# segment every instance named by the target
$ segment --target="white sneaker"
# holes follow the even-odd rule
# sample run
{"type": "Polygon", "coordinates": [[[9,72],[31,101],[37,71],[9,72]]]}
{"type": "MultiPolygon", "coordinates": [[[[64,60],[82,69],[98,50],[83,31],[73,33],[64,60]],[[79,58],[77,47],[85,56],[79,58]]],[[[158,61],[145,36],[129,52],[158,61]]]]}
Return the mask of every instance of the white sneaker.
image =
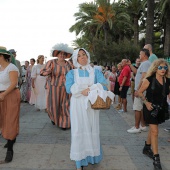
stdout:
{"type": "Polygon", "coordinates": [[[124,111],[125,110],[122,109],[118,110],[118,113],[124,113],[124,111]]]}
{"type": "Polygon", "coordinates": [[[138,130],[135,126],[133,127],[132,128],[127,130],[128,133],[140,133],[141,131],[141,129],[139,127],[138,130]]]}
{"type": "Polygon", "coordinates": [[[146,126],[142,127],[140,124],[140,127],[141,131],[147,132],[146,131],[148,130],[146,126]]]}
{"type": "Polygon", "coordinates": [[[163,131],[170,132],[170,128],[165,128],[167,129],[163,129],[165,130],[163,131]]]}

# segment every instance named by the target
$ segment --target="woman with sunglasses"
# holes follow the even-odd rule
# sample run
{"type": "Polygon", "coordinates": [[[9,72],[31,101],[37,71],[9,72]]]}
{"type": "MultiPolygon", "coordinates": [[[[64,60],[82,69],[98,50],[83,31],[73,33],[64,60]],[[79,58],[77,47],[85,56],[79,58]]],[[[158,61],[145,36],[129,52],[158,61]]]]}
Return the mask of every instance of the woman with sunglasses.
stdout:
{"type": "Polygon", "coordinates": [[[154,168],[156,170],[160,170],[162,169],[160,161],[160,157],[158,151],[158,125],[162,123],[167,119],[168,119],[168,109],[167,96],[169,93],[169,87],[168,74],[169,70],[168,63],[163,59],[158,59],[153,62],[148,71],[144,80],[138,92],[139,96],[140,96],[144,103],[143,110],[144,119],[147,124],[149,124],[149,127],[148,136],[143,149],[143,154],[147,155],[148,157],[153,158],[153,162],[154,168]],[[146,91],[146,96],[143,95],[144,91],[146,91]]]}

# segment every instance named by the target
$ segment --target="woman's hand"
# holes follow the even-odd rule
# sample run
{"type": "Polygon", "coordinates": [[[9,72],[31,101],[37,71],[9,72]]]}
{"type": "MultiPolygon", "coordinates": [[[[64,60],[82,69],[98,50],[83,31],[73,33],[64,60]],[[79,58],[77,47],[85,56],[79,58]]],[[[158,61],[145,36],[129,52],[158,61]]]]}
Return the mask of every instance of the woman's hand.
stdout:
{"type": "Polygon", "coordinates": [[[35,86],[33,82],[32,84],[32,88],[35,88],[35,86]]]}
{"type": "Polygon", "coordinates": [[[135,97],[139,97],[138,92],[139,91],[135,91],[134,95],[135,97]]]}
{"type": "Polygon", "coordinates": [[[114,81],[113,77],[110,76],[109,79],[109,81],[114,81]]]}
{"type": "Polygon", "coordinates": [[[83,94],[81,95],[88,96],[88,92],[91,90],[88,88],[84,90],[80,93],[83,94]]]}
{"type": "Polygon", "coordinates": [[[146,103],[145,101],[145,104],[147,108],[149,111],[153,110],[152,103],[151,103],[147,101],[146,103]]]}
{"type": "Polygon", "coordinates": [[[3,93],[0,93],[0,102],[4,100],[5,96],[3,93]]]}
{"type": "Polygon", "coordinates": [[[119,89],[119,91],[122,91],[122,86],[120,86],[119,89]]]}

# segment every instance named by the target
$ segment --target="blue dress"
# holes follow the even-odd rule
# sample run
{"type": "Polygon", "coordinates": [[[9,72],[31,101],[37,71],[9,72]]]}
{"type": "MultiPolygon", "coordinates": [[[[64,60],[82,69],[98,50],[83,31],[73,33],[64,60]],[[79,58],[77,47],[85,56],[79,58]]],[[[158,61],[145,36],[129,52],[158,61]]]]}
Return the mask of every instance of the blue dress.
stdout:
{"type": "MultiPolygon", "coordinates": [[[[76,166],[77,168],[81,168],[81,166],[87,166],[90,162],[90,164],[94,164],[99,163],[102,159],[103,158],[102,149],[100,142],[99,131],[99,112],[100,111],[91,109],[91,107],[86,108],[85,105],[86,100],[87,96],[84,96],[81,94],[82,90],[89,88],[94,87],[94,84],[99,83],[107,85],[106,79],[104,77],[102,73],[98,70],[94,70],[90,73],[86,70],[75,69],[69,71],[66,76],[66,89],[67,93],[71,93],[72,95],[70,104],[71,132],[71,147],[70,156],[71,160],[77,161],[76,162],[76,166]]],[[[106,89],[106,87],[103,88],[106,89]]]]}

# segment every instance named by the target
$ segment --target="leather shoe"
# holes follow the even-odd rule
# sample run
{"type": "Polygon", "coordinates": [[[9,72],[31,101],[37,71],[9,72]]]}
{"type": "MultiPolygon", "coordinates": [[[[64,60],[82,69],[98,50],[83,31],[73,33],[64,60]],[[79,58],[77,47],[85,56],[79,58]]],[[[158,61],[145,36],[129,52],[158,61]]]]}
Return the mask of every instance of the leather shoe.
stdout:
{"type": "Polygon", "coordinates": [[[7,151],[5,161],[7,163],[11,162],[13,158],[13,151],[7,151]]]}

